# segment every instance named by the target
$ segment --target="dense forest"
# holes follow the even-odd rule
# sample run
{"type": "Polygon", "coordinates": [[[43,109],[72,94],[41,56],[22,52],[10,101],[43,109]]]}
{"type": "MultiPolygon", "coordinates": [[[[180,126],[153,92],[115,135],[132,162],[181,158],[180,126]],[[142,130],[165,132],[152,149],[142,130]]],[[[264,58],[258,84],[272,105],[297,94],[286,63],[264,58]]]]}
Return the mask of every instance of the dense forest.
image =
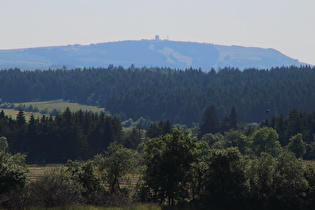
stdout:
{"type": "MultiPolygon", "coordinates": [[[[68,70],[64,69],[41,71],[22,71],[15,69],[0,71],[0,92],[2,107],[14,102],[49,100],[61,98],[81,103],[106,107],[106,112],[97,113],[80,111],[73,112],[68,108],[63,112],[37,118],[33,116],[26,120],[24,110],[20,110],[15,119],[7,116],[2,109],[0,115],[0,208],[27,208],[35,206],[42,208],[78,204],[107,206],[128,205],[139,202],[181,207],[191,209],[315,209],[315,163],[307,160],[315,160],[315,110],[313,106],[315,99],[314,87],[315,69],[308,66],[302,67],[284,67],[267,70],[247,69],[242,72],[237,69],[226,68],[206,73],[192,69],[182,71],[163,68],[127,68],[109,66],[108,68],[97,68],[68,70]],[[35,181],[28,180],[26,163],[42,165],[49,163],[63,163],[65,167],[49,171],[35,181]],[[122,127],[121,119],[137,119],[142,116],[152,120],[150,125],[134,124],[127,129],[122,127]],[[136,179],[136,183],[122,184],[122,179],[128,179],[127,175],[136,179]],[[185,131],[179,124],[194,125],[185,131]]],[[[141,120],[146,123],[150,120],[141,120]]]]}
{"type": "Polygon", "coordinates": [[[15,119],[9,118],[2,110],[0,113],[0,136],[6,137],[10,146],[10,152],[15,153],[22,153],[27,154],[27,162],[40,164],[49,163],[65,163],[68,159],[85,160],[92,157],[107,148],[110,142],[117,141],[121,141],[123,135],[120,120],[114,117],[107,116],[103,113],[98,114],[80,111],[74,113],[68,108],[63,113],[48,117],[44,115],[39,119],[31,116],[27,123],[22,109],[15,119]]]}
{"type": "MultiPolygon", "coordinates": [[[[281,148],[276,131],[271,128],[263,127],[254,131],[247,137],[239,130],[232,130],[225,132],[222,139],[211,143],[219,135],[207,134],[202,139],[211,141],[206,142],[190,136],[188,131],[177,128],[166,134],[151,138],[141,143],[137,150],[127,148],[117,142],[113,142],[103,151],[86,161],[79,161],[68,160],[63,168],[56,168],[46,173],[36,181],[30,181],[27,176],[27,168],[25,164],[26,156],[19,153],[13,155],[9,152],[10,146],[5,137],[0,137],[0,207],[20,209],[33,207],[44,208],[56,206],[68,207],[75,204],[106,206],[134,205],[136,203],[155,203],[159,205],[170,206],[177,205],[177,209],[314,209],[315,203],[315,163],[304,161],[298,157],[302,154],[296,145],[303,143],[300,133],[291,138],[289,146],[281,148]],[[122,185],[122,179],[128,174],[139,180],[133,184],[122,185]]],[[[152,126],[163,132],[168,130],[169,122],[162,122],[157,125],[152,126]]]]}
{"type": "Polygon", "coordinates": [[[3,103],[50,100],[57,99],[62,99],[83,104],[96,105],[105,109],[122,120],[131,118],[135,120],[141,117],[154,121],[169,120],[175,124],[184,124],[190,126],[199,122],[205,108],[213,104],[216,108],[220,120],[234,107],[238,113],[239,121],[248,122],[259,122],[266,119],[271,115],[277,115],[282,114],[286,117],[292,109],[296,108],[302,111],[309,112],[314,109],[313,105],[315,101],[315,74],[314,67],[306,66],[277,67],[268,70],[248,69],[242,71],[232,68],[224,68],[217,71],[213,69],[207,73],[197,69],[177,70],[166,68],[136,68],[132,66],[126,69],[110,65],[108,68],[88,68],[67,70],[66,68],[54,70],[21,71],[18,69],[0,70],[0,95],[3,103]],[[270,109],[270,113],[266,115],[265,109],[270,109]]]}
{"type": "Polygon", "coordinates": [[[279,137],[279,141],[282,146],[287,146],[290,142],[290,138],[295,135],[299,134],[302,140],[303,136],[303,142],[305,142],[307,146],[307,152],[303,159],[315,159],[315,111],[309,112],[311,113],[302,112],[296,109],[292,109],[289,114],[287,118],[282,115],[274,116],[260,123],[260,127],[268,127],[272,128],[276,130],[279,137]]]}
{"type": "MultiPolygon", "coordinates": [[[[32,115],[27,122],[21,109],[17,115],[16,119],[6,116],[2,110],[0,113],[0,137],[6,138],[10,146],[8,150],[14,154],[19,153],[27,154],[27,163],[39,164],[54,163],[65,163],[68,159],[75,160],[86,160],[103,151],[113,142],[117,142],[123,145],[127,148],[134,149],[141,148],[141,144],[145,143],[147,140],[171,133],[173,128],[177,127],[168,120],[157,123],[153,123],[145,129],[140,123],[133,127],[123,130],[121,122],[118,118],[106,115],[104,112],[98,113],[84,112],[81,110],[73,113],[68,107],[64,112],[48,117],[44,115],[40,118],[34,118],[32,115]]],[[[211,149],[225,149],[231,147],[237,147],[242,154],[250,156],[255,155],[257,147],[253,142],[255,132],[259,131],[266,136],[265,142],[260,142],[260,146],[264,152],[268,150],[274,150],[276,154],[283,150],[288,149],[295,154],[299,158],[311,160],[315,159],[315,111],[308,114],[293,109],[287,118],[282,115],[274,116],[269,120],[262,121],[258,126],[252,127],[252,125],[238,122],[238,116],[234,108],[222,120],[218,120],[216,109],[213,105],[206,108],[200,121],[200,127],[190,128],[190,136],[195,136],[199,140],[205,142],[211,149]]]]}

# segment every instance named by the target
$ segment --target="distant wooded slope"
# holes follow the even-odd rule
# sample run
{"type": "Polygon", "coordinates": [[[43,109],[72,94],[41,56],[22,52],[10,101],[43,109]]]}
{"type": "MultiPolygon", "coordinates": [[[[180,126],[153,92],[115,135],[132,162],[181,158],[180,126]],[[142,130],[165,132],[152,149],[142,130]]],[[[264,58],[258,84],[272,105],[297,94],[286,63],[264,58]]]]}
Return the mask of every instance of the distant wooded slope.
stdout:
{"type": "Polygon", "coordinates": [[[73,45],[53,47],[47,47],[7,50],[0,50],[0,69],[11,68],[17,67],[23,70],[27,69],[30,70],[38,69],[59,68],[65,66],[69,68],[88,67],[107,67],[111,64],[117,66],[122,65],[125,69],[133,64],[137,67],[147,66],[148,67],[167,67],[181,69],[183,70],[191,67],[196,68],[200,68],[204,71],[210,71],[211,68],[222,68],[226,66],[234,67],[242,70],[245,68],[254,68],[265,69],[278,66],[302,65],[298,60],[290,58],[276,50],[259,48],[235,46],[226,46],[202,43],[190,42],[183,42],[155,39],[157,40],[124,41],[86,45],[73,45]]]}

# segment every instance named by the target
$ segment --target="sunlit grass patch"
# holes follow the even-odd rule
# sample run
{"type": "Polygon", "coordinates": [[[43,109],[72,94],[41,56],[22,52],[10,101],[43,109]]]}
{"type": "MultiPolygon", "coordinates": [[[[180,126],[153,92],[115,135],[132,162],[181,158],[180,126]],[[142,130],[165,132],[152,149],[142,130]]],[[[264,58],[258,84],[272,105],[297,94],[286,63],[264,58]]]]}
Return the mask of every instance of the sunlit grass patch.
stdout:
{"type": "Polygon", "coordinates": [[[66,101],[62,100],[64,99],[60,99],[58,100],[44,101],[34,102],[30,102],[16,103],[13,105],[18,106],[21,104],[26,106],[27,107],[31,105],[34,107],[36,107],[40,110],[46,110],[49,112],[53,111],[55,109],[58,111],[63,112],[68,106],[72,112],[75,112],[81,110],[86,111],[99,112],[104,111],[104,108],[99,108],[95,106],[82,105],[77,103],[73,103],[66,101]]]}

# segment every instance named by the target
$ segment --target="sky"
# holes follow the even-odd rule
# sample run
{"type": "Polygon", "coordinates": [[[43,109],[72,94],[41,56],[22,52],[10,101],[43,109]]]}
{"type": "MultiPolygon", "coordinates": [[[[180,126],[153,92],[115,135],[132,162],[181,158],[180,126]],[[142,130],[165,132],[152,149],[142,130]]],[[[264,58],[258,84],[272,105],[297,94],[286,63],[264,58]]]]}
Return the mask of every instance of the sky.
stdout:
{"type": "Polygon", "coordinates": [[[290,57],[309,64],[315,65],[315,0],[0,0],[0,49],[9,49],[76,44],[89,45],[87,44],[129,40],[153,39],[157,34],[162,39],[218,44],[223,45],[236,45],[250,47],[273,48],[290,57]]]}

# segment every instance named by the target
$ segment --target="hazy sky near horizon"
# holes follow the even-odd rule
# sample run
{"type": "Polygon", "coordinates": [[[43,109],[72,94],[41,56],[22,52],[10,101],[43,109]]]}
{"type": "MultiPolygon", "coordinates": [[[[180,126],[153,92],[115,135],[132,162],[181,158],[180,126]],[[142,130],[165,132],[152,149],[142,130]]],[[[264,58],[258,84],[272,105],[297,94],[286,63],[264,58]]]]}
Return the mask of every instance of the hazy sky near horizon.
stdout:
{"type": "Polygon", "coordinates": [[[0,49],[10,49],[47,46],[55,46],[73,44],[87,44],[128,40],[153,39],[155,35],[159,35],[161,39],[168,39],[178,41],[203,42],[224,45],[237,45],[251,47],[273,48],[290,57],[306,63],[315,65],[315,0],[0,0],[0,49]]]}

